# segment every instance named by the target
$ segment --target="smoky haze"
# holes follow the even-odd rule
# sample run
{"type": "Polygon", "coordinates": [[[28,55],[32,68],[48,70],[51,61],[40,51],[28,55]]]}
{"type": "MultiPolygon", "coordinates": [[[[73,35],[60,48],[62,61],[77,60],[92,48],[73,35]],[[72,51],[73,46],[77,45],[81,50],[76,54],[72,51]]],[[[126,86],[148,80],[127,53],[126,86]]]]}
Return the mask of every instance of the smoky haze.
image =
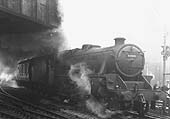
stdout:
{"type": "Polygon", "coordinates": [[[11,67],[15,67],[16,63],[15,62],[22,59],[36,56],[49,54],[56,53],[61,49],[62,49],[62,45],[64,41],[64,39],[62,35],[62,32],[58,30],[53,32],[49,31],[38,33],[20,34],[12,34],[1,36],[1,40],[0,54],[1,62],[6,65],[11,67]]]}

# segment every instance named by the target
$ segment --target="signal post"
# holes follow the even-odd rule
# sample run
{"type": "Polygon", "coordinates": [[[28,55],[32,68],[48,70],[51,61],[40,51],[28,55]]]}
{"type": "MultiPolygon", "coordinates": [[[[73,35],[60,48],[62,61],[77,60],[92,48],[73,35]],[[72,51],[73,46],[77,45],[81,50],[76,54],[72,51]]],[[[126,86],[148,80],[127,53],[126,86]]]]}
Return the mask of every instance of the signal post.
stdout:
{"type": "Polygon", "coordinates": [[[166,46],[166,38],[167,34],[164,34],[164,43],[162,49],[163,47],[163,51],[161,53],[163,56],[163,75],[162,86],[165,86],[166,78],[166,74],[167,76],[166,71],[166,61],[170,55],[170,47],[168,46],[166,46]]]}

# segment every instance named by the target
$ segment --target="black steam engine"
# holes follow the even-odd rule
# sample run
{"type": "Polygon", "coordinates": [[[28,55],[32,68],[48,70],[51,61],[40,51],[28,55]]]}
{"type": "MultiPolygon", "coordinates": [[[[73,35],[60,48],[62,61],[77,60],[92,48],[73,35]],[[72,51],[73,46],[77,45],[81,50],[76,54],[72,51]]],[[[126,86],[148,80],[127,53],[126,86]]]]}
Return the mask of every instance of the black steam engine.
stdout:
{"type": "Polygon", "coordinates": [[[18,67],[19,71],[18,82],[21,84],[29,87],[28,84],[30,84],[31,88],[39,88],[42,92],[45,91],[50,90],[49,93],[54,93],[60,95],[62,95],[63,99],[74,98],[79,94],[74,92],[78,92],[74,83],[68,75],[69,69],[70,71],[70,66],[79,63],[85,63],[92,72],[89,76],[90,80],[91,88],[91,92],[93,96],[101,102],[106,105],[107,108],[114,108],[125,109],[129,107],[132,108],[142,114],[148,111],[149,107],[149,101],[153,100],[154,94],[150,85],[146,78],[142,75],[142,71],[144,67],[145,61],[144,54],[141,49],[137,46],[133,44],[124,44],[124,38],[115,38],[115,45],[110,47],[102,48],[100,46],[92,45],[83,45],[81,49],[74,49],[51,55],[36,57],[24,60],[19,62],[18,67]]]}

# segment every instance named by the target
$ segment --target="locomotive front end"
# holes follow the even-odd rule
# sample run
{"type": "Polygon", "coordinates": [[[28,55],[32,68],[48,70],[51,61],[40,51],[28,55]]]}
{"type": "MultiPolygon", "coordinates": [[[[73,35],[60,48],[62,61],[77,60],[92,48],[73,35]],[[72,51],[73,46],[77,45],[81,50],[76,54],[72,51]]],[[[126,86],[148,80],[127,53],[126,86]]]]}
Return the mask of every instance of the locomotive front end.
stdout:
{"type": "Polygon", "coordinates": [[[115,58],[116,59],[115,62],[117,71],[122,75],[126,77],[134,77],[141,73],[141,72],[144,68],[145,58],[144,59],[144,54],[141,49],[137,46],[133,44],[124,44],[126,45],[122,45],[117,52],[115,58]]]}

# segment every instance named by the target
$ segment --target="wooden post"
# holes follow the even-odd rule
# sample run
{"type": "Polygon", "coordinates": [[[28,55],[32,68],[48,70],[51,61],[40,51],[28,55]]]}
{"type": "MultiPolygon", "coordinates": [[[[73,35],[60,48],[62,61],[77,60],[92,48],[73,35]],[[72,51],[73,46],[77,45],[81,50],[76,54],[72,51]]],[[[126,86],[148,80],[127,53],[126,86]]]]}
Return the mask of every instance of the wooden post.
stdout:
{"type": "Polygon", "coordinates": [[[167,113],[166,112],[166,108],[167,102],[165,101],[163,101],[162,110],[163,114],[167,113]]]}
{"type": "Polygon", "coordinates": [[[167,99],[168,105],[168,115],[170,115],[170,99],[169,98],[167,99]]]}

